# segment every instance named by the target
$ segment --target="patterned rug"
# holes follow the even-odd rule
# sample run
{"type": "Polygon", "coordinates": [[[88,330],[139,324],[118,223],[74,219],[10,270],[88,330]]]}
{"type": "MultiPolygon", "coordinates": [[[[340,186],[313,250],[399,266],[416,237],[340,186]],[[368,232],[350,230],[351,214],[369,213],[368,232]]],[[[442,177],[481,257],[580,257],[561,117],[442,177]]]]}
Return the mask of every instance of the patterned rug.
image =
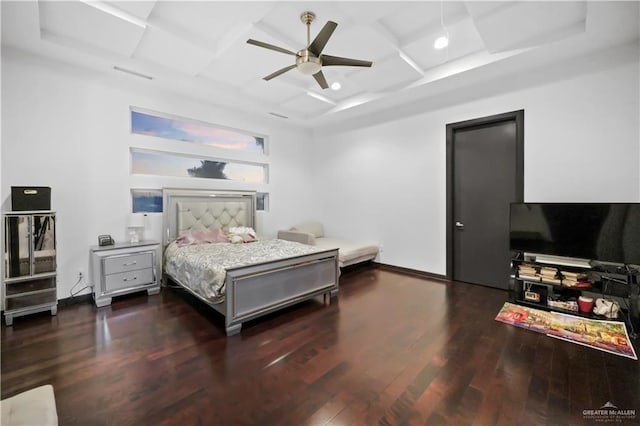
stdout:
{"type": "Polygon", "coordinates": [[[617,321],[596,320],[555,312],[549,312],[506,302],[494,320],[545,334],[549,336],[636,360],[638,359],[630,340],[624,323],[617,321]]]}

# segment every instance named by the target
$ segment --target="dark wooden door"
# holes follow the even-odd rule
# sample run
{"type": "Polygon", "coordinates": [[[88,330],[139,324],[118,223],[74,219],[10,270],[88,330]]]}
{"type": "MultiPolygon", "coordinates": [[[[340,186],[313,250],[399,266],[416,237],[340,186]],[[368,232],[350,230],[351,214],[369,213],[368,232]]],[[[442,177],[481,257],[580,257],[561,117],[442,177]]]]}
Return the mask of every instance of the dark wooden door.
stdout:
{"type": "Polygon", "coordinates": [[[506,289],[509,281],[510,267],[509,236],[509,206],[511,202],[523,200],[523,138],[524,110],[447,125],[447,241],[448,245],[447,260],[447,275],[450,279],[506,289]]]}

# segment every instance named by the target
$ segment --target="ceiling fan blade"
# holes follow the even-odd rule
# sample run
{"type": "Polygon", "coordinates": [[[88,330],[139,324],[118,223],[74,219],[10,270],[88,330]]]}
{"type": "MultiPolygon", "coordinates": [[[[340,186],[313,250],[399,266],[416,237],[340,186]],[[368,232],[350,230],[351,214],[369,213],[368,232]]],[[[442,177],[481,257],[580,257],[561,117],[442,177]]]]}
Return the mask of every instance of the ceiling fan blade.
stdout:
{"type": "Polygon", "coordinates": [[[259,41],[251,39],[248,39],[246,43],[272,50],[287,54],[294,55],[295,57],[296,53],[291,51],[274,45],[259,41]]]}
{"type": "Polygon", "coordinates": [[[322,71],[318,71],[317,73],[313,74],[314,79],[315,79],[322,89],[326,89],[329,87],[325,77],[322,71]]]}
{"type": "Polygon", "coordinates": [[[327,55],[322,55],[320,56],[323,66],[350,66],[369,67],[373,66],[371,61],[360,60],[348,58],[339,57],[327,55]]]}
{"type": "Polygon", "coordinates": [[[294,64],[283,68],[263,78],[266,82],[296,67],[298,65],[294,64]]]}
{"type": "Polygon", "coordinates": [[[319,56],[327,43],[332,34],[336,28],[338,24],[332,21],[328,21],[312,42],[307,49],[317,56],[319,56]]]}

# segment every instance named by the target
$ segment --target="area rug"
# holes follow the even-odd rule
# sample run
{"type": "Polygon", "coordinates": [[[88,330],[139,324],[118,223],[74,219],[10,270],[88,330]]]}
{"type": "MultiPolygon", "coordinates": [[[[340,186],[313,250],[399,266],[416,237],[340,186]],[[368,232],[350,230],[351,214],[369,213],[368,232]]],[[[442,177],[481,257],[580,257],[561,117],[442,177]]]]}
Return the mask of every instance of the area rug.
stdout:
{"type": "Polygon", "coordinates": [[[625,326],[623,322],[590,319],[556,312],[549,312],[505,302],[495,319],[500,322],[542,333],[549,336],[636,360],[638,359],[630,340],[625,326]]]}

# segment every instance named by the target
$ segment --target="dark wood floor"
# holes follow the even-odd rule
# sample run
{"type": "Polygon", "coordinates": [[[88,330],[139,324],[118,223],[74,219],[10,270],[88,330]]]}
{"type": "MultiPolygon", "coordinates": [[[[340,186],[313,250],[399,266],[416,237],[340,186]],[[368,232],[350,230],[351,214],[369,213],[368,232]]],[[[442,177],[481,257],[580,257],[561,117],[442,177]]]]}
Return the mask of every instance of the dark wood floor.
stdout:
{"type": "Polygon", "coordinates": [[[635,409],[640,420],[640,362],[590,349],[496,322],[494,318],[506,297],[505,292],[467,284],[432,281],[377,269],[363,269],[342,275],[340,297],[327,307],[315,300],[245,325],[240,336],[225,338],[222,318],[179,291],[165,288],[158,296],[137,295],[117,300],[109,307],[98,309],[87,303],[60,308],[57,318],[45,314],[15,319],[13,327],[1,327],[1,393],[3,398],[48,382],[54,385],[60,425],[155,425],[159,424],[254,425],[493,424],[585,424],[583,410],[599,408],[609,400],[621,409],[635,409]]]}

